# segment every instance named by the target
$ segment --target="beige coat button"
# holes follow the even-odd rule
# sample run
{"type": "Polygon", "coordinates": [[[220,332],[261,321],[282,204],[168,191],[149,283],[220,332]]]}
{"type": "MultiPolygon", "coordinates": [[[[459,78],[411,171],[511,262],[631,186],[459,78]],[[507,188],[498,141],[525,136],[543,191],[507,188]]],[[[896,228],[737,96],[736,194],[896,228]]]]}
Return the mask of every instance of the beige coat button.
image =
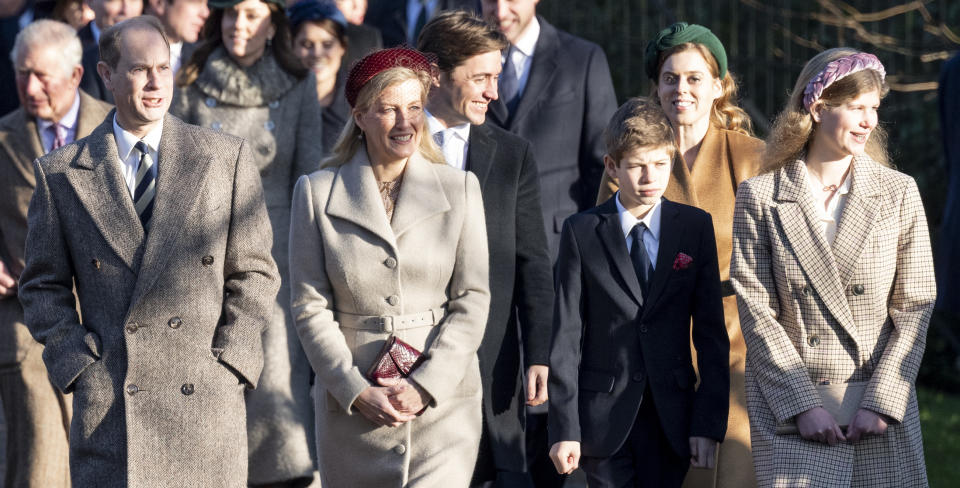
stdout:
{"type": "Polygon", "coordinates": [[[389,257],[384,261],[384,265],[389,268],[392,269],[396,267],[397,265],[397,261],[393,256],[389,257]]]}
{"type": "Polygon", "coordinates": [[[406,452],[406,448],[403,444],[399,444],[401,445],[398,445],[393,448],[394,452],[400,455],[402,455],[406,452]]]}
{"type": "Polygon", "coordinates": [[[391,306],[395,306],[399,304],[399,297],[396,295],[392,295],[387,298],[388,305],[389,303],[391,306]]]}
{"type": "Polygon", "coordinates": [[[172,317],[168,322],[168,326],[173,329],[178,329],[182,324],[182,320],[178,317],[172,317]]]}
{"type": "Polygon", "coordinates": [[[140,391],[139,387],[135,384],[129,384],[126,388],[126,392],[130,395],[134,395],[140,391]]]}

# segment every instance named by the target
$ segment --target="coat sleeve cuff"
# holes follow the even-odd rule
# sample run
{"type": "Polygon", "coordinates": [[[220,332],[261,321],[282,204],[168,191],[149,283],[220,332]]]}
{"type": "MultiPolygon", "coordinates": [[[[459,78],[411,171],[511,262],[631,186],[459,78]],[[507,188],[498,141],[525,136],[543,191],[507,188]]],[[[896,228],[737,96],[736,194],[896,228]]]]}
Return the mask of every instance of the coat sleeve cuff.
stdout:
{"type": "Polygon", "coordinates": [[[72,335],[64,341],[56,343],[49,342],[44,346],[43,357],[51,382],[64,393],[72,391],[75,381],[87,367],[98,360],[101,346],[98,338],[92,332],[84,335],[78,334],[72,335]]]}
{"type": "Polygon", "coordinates": [[[214,348],[222,351],[218,356],[219,360],[227,365],[238,373],[243,381],[247,383],[251,388],[256,388],[263,366],[263,355],[261,338],[260,334],[231,334],[232,330],[236,325],[223,325],[221,329],[221,339],[215,342],[214,348]]]}
{"type": "Polygon", "coordinates": [[[353,415],[352,406],[356,399],[371,384],[354,366],[345,377],[334,385],[323,385],[327,390],[337,401],[347,414],[353,415]]]}

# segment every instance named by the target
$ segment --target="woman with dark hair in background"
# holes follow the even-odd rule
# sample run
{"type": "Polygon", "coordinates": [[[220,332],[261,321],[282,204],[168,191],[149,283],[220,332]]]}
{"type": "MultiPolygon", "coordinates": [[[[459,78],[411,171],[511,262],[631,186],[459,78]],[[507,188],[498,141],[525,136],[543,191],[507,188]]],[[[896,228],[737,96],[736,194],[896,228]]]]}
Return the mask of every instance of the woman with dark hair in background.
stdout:
{"type": "Polygon", "coordinates": [[[210,0],[211,13],[204,27],[202,43],[177,75],[177,86],[170,112],[191,123],[243,137],[249,142],[260,171],[267,208],[274,232],[273,255],[277,263],[282,281],[272,321],[263,335],[265,365],[257,388],[247,393],[247,417],[249,454],[249,483],[253,485],[300,486],[309,483],[315,472],[314,436],[312,402],[309,396],[310,369],[294,330],[289,310],[288,235],[292,189],[297,178],[318,168],[323,154],[321,113],[316,94],[316,83],[313,74],[304,68],[293,52],[291,34],[281,0],[210,0]]]}
{"type": "MultiPolygon", "coordinates": [[[[661,31],[648,43],[645,54],[646,73],[656,86],[655,94],[675,131],[682,161],[675,161],[664,198],[698,207],[709,212],[713,218],[723,295],[724,319],[730,342],[730,404],[726,437],[719,447],[715,470],[690,469],[685,486],[743,488],[755,485],[750,448],[750,433],[744,391],[745,344],[740,329],[736,299],[728,279],[734,202],[737,185],[758,172],[763,142],[751,136],[751,123],[748,116],[737,104],[737,84],[728,69],[726,52],[720,40],[706,27],[680,22],[661,31]]],[[[603,202],[615,193],[618,184],[604,173],[598,203],[603,202]]]]}
{"type": "Polygon", "coordinates": [[[915,385],[936,292],[928,229],[919,192],[913,178],[889,168],[884,131],[878,125],[878,108],[887,90],[884,67],[874,55],[839,47],[816,55],[802,70],[791,95],[768,137],[764,173],[739,186],[734,219],[731,278],[738,296],[743,333],[747,342],[746,387],[757,478],[761,486],[922,487],[927,484],[915,385]]]}
{"type": "Polygon", "coordinates": [[[330,153],[350,114],[350,108],[343,93],[347,68],[342,61],[349,43],[346,34],[347,21],[331,0],[301,0],[287,10],[291,26],[294,52],[306,68],[314,73],[316,80],[316,95],[322,109],[323,133],[323,147],[326,155],[330,153]]]}

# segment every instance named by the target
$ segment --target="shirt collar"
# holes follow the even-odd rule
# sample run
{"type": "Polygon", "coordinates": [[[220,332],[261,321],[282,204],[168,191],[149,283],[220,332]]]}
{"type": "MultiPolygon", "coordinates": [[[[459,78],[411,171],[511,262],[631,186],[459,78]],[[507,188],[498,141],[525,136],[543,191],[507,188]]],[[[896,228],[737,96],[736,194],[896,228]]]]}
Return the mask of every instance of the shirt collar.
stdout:
{"type": "Polygon", "coordinates": [[[144,137],[141,139],[123,129],[118,123],[115,113],[113,120],[113,129],[118,151],[121,161],[125,161],[129,156],[134,147],[138,141],[143,140],[147,145],[151,152],[157,152],[159,147],[163,125],[162,121],[144,137]]]}
{"type": "Polygon", "coordinates": [[[630,233],[637,223],[643,222],[656,241],[660,240],[661,220],[662,198],[658,200],[651,210],[641,219],[638,219],[629,212],[626,209],[620,202],[620,192],[618,191],[616,195],[615,201],[619,216],[620,223],[624,236],[628,237],[630,233]]]}
{"type": "Polygon", "coordinates": [[[431,136],[439,132],[445,132],[446,130],[450,130],[464,141],[467,141],[469,137],[470,127],[470,122],[451,127],[446,127],[434,116],[430,112],[425,110],[427,116],[428,128],[431,136]]]}
{"type": "Polygon", "coordinates": [[[524,30],[520,33],[514,46],[515,48],[528,57],[534,55],[535,48],[541,29],[540,25],[536,16],[534,16],[524,30]]]}
{"type": "Polygon", "coordinates": [[[170,43],[170,48],[171,56],[173,56],[180,57],[182,52],[183,43],[182,41],[174,43],[170,43]]]}
{"type": "Polygon", "coordinates": [[[72,106],[64,116],[57,122],[44,119],[37,119],[38,128],[42,131],[46,130],[51,126],[57,123],[68,130],[73,129],[77,122],[80,102],[79,92],[76,92],[72,106]]]}

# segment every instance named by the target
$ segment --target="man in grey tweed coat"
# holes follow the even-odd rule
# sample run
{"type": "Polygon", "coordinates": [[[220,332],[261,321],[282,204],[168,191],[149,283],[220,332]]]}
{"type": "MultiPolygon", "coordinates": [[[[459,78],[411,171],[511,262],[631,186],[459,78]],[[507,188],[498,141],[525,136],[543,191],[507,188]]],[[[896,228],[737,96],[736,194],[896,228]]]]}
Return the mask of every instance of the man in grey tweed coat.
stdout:
{"type": "Polygon", "coordinates": [[[271,233],[258,176],[245,141],[185,124],[167,113],[173,85],[167,40],[157,19],[140,16],[120,23],[101,34],[99,74],[115,97],[117,107],[91,135],[40,158],[34,165],[37,187],[30,204],[25,271],[21,275],[20,295],[27,325],[34,337],[46,346],[43,357],[53,383],[62,390],[74,392],[74,415],[70,435],[70,467],[73,486],[205,486],[245,486],[247,475],[246,434],[243,389],[256,386],[262,366],[261,334],[279,285],[275,263],[270,255],[271,233]],[[81,314],[75,311],[74,284],[81,314]]]}

